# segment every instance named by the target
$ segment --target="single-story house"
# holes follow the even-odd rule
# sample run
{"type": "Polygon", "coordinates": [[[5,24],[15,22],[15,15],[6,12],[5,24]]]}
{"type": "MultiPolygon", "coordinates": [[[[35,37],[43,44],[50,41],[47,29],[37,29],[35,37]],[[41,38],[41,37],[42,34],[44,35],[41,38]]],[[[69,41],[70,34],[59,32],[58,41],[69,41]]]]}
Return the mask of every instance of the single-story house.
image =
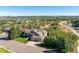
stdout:
{"type": "Polygon", "coordinates": [[[32,35],[31,40],[36,41],[43,41],[44,39],[47,35],[47,31],[40,29],[32,29],[31,33],[32,35]]]}
{"type": "Polygon", "coordinates": [[[4,39],[7,40],[9,35],[8,33],[2,32],[4,33],[0,34],[0,39],[4,39]]]}
{"type": "Polygon", "coordinates": [[[1,30],[4,32],[0,35],[0,39],[6,39],[6,40],[10,38],[10,32],[11,28],[9,27],[4,28],[1,30]]]}
{"type": "Polygon", "coordinates": [[[24,32],[24,36],[28,37],[29,39],[33,41],[37,41],[42,42],[47,35],[47,31],[46,30],[38,29],[26,29],[21,31],[24,32]]]}

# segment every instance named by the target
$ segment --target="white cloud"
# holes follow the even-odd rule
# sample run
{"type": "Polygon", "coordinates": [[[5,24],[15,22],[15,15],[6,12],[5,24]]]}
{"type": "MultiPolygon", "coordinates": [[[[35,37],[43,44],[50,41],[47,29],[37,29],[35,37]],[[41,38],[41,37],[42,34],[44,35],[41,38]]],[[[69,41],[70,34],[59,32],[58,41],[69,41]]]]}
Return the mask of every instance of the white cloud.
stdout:
{"type": "Polygon", "coordinates": [[[0,12],[0,16],[39,16],[43,15],[47,16],[45,15],[52,16],[63,16],[67,15],[72,16],[79,16],[79,12],[0,12]]]}
{"type": "Polygon", "coordinates": [[[16,13],[4,12],[0,12],[0,16],[9,16],[12,15],[10,16],[17,15],[16,13]]]}

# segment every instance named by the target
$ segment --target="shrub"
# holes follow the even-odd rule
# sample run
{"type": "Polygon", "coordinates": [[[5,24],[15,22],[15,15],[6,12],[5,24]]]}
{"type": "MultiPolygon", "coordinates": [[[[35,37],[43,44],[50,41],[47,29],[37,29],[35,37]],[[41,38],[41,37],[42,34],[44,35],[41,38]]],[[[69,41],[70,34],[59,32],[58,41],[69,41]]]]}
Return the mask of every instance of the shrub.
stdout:
{"type": "Polygon", "coordinates": [[[20,36],[21,32],[17,27],[12,27],[11,30],[10,34],[10,38],[13,39],[18,38],[20,36]]]}
{"type": "Polygon", "coordinates": [[[51,30],[48,32],[48,36],[45,38],[43,42],[44,42],[44,45],[50,47],[55,48],[61,51],[62,52],[76,52],[77,47],[78,43],[77,44],[78,37],[72,33],[71,32],[67,33],[61,31],[56,29],[57,30],[51,30]]]}

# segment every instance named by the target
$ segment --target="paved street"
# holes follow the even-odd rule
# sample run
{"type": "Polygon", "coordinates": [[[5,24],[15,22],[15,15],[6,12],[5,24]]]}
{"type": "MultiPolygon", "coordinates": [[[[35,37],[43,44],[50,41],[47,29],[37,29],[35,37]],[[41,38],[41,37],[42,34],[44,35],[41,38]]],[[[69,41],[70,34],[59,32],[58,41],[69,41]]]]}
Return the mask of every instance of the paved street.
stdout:
{"type": "Polygon", "coordinates": [[[17,53],[43,53],[43,51],[47,50],[47,49],[39,47],[28,46],[28,45],[16,42],[17,41],[9,40],[0,40],[0,45],[5,47],[17,53]]]}

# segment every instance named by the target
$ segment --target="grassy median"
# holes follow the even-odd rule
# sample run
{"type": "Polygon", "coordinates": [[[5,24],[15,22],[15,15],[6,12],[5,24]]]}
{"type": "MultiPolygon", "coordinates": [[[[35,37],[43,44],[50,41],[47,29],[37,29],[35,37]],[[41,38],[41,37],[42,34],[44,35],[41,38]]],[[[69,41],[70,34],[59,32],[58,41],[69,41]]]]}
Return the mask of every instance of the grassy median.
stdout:
{"type": "Polygon", "coordinates": [[[0,48],[0,53],[11,53],[11,52],[3,48],[0,48]]]}
{"type": "Polygon", "coordinates": [[[27,43],[28,42],[28,38],[24,38],[21,37],[17,38],[14,40],[21,43],[27,43]]]}

